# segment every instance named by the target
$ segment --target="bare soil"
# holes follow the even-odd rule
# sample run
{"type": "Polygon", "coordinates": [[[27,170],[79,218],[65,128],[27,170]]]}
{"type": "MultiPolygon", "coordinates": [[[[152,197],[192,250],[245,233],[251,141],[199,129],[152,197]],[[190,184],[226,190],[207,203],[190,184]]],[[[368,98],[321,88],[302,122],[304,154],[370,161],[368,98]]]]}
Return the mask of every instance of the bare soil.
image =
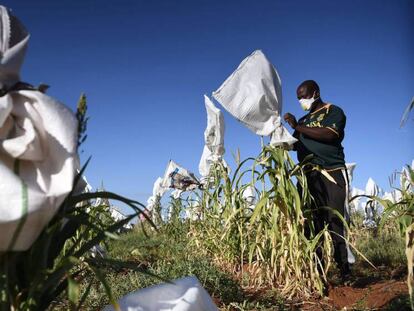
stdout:
{"type": "Polygon", "coordinates": [[[407,295],[407,284],[403,281],[389,280],[371,284],[362,287],[344,286],[333,287],[329,289],[329,295],[319,300],[304,302],[302,306],[296,305],[293,309],[310,311],[323,310],[405,310],[409,310],[404,302],[399,303],[395,300],[401,299],[405,299],[407,295]]]}
{"type": "Polygon", "coordinates": [[[381,267],[370,275],[360,275],[356,274],[348,286],[332,283],[328,289],[328,293],[326,297],[304,302],[299,305],[291,304],[292,310],[304,310],[308,311],[325,310],[393,310],[399,311],[410,310],[408,302],[408,289],[406,281],[405,267],[398,268],[388,272],[386,267],[381,267]]]}

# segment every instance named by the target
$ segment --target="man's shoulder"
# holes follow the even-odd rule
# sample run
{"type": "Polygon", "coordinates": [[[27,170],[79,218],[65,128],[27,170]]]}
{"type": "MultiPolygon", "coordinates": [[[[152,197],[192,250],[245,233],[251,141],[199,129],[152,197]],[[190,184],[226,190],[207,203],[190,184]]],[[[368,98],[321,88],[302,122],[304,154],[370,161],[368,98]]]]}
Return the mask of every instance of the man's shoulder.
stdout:
{"type": "Polygon", "coordinates": [[[336,105],[331,103],[328,103],[329,107],[328,106],[328,111],[333,113],[345,115],[344,111],[343,110],[343,109],[336,105]]]}

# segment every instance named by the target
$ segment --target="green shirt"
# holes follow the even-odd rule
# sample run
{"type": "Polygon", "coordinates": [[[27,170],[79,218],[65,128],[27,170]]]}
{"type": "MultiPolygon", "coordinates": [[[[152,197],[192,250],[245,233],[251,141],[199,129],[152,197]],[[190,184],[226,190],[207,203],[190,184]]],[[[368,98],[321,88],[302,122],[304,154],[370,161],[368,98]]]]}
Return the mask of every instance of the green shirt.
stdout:
{"type": "Polygon", "coordinates": [[[342,109],[332,104],[325,104],[325,106],[313,112],[309,113],[298,120],[298,124],[307,126],[308,127],[321,127],[328,128],[336,134],[337,138],[334,142],[326,143],[314,140],[303,134],[295,135],[299,140],[296,144],[296,148],[298,156],[298,160],[301,161],[310,154],[314,154],[311,160],[312,164],[321,166],[326,169],[333,169],[345,167],[344,151],[341,143],[344,137],[344,131],[346,123],[346,117],[342,109]]]}

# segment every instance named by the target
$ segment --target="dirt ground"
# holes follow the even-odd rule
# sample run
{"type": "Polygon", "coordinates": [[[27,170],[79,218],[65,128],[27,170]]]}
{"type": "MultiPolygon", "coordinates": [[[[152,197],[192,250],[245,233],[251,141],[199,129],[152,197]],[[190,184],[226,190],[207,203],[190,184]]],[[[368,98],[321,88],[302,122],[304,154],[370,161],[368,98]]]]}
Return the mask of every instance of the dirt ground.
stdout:
{"type": "Polygon", "coordinates": [[[322,299],[313,301],[305,302],[301,306],[297,304],[292,306],[292,310],[304,310],[308,311],[327,310],[409,310],[406,305],[407,287],[405,281],[389,280],[370,284],[362,287],[340,286],[330,288],[328,296],[322,299]],[[399,301],[400,298],[404,301],[399,301]]]}
{"type": "MultiPolygon", "coordinates": [[[[375,268],[359,267],[353,271],[353,275],[349,285],[344,285],[340,282],[338,271],[334,272],[328,277],[329,281],[329,285],[327,294],[324,298],[317,297],[305,300],[298,298],[288,301],[284,301],[285,309],[293,311],[301,310],[308,311],[317,311],[352,310],[365,311],[369,310],[400,311],[411,310],[409,302],[408,289],[406,281],[406,267],[403,265],[392,270],[385,266],[375,268]]],[[[284,309],[274,304],[276,298],[267,296],[267,289],[255,290],[244,290],[249,302],[262,302],[266,301],[265,306],[258,308],[252,307],[245,309],[251,311],[272,310],[272,304],[276,310],[284,309]]],[[[223,302],[213,296],[215,303],[219,306],[223,306],[223,302]]],[[[231,308],[225,307],[224,310],[246,310],[243,308],[231,308]]]]}
{"type": "Polygon", "coordinates": [[[384,266],[370,276],[366,276],[356,275],[349,286],[330,284],[327,296],[321,299],[317,299],[301,303],[301,305],[292,305],[292,310],[304,310],[308,311],[327,310],[394,310],[399,311],[410,310],[408,302],[408,290],[406,282],[405,268],[401,267],[392,271],[387,271],[384,266]]]}

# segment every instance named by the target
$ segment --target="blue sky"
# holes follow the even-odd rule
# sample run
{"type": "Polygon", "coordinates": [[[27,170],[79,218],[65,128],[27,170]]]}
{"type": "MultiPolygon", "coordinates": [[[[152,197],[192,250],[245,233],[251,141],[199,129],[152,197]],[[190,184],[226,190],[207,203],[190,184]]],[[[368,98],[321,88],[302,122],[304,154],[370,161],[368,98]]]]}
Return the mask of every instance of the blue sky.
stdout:
{"type": "MultiPolygon", "coordinates": [[[[410,0],[389,1],[359,0],[337,1],[326,0],[306,1],[106,1],[7,1],[2,3],[11,8],[31,32],[30,45],[22,73],[22,80],[35,84],[42,82],[52,85],[49,93],[74,109],[80,93],[84,92],[88,95],[89,111],[88,139],[83,146],[82,158],[93,157],[87,171],[88,180],[95,188],[103,181],[106,189],[145,202],[157,177],[162,175],[170,158],[196,173],[203,146],[203,134],[206,124],[203,93],[211,94],[248,54],[261,48],[277,69],[282,79],[284,103],[283,112],[291,112],[298,117],[303,115],[295,94],[296,86],[305,79],[313,79],[320,83],[322,98],[343,108],[348,119],[344,144],[347,162],[357,162],[353,185],[363,188],[370,175],[384,188],[388,189],[388,175],[414,159],[413,113],[404,129],[398,128],[402,113],[414,94],[414,2],[410,0]]],[[[260,139],[225,112],[226,128],[225,145],[227,162],[234,163],[230,154],[240,147],[242,158],[259,153],[260,139]]]]}

